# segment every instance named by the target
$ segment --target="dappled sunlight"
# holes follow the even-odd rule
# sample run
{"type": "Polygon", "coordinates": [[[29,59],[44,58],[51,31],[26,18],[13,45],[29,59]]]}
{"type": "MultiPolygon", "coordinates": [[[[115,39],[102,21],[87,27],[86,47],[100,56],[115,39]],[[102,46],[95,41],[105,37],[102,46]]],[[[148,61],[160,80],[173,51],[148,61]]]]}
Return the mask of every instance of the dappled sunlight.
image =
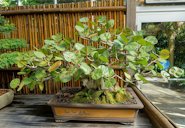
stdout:
{"type": "Polygon", "coordinates": [[[185,108],[179,108],[177,109],[184,110],[185,110],[185,108]]]}
{"type": "Polygon", "coordinates": [[[185,117],[185,114],[175,113],[167,113],[167,114],[175,116],[185,117]]]}
{"type": "Polygon", "coordinates": [[[170,89],[165,86],[164,87],[161,85],[164,85],[164,82],[162,82],[162,78],[155,78],[152,80],[152,78],[151,78],[147,80],[150,80],[151,82],[143,85],[141,85],[141,90],[148,99],[151,100],[152,103],[159,108],[161,112],[165,114],[181,128],[183,128],[185,127],[184,123],[185,115],[185,97],[185,93],[179,92],[175,91],[177,90],[170,89]],[[153,82],[153,81],[157,81],[155,82],[153,82]]]}

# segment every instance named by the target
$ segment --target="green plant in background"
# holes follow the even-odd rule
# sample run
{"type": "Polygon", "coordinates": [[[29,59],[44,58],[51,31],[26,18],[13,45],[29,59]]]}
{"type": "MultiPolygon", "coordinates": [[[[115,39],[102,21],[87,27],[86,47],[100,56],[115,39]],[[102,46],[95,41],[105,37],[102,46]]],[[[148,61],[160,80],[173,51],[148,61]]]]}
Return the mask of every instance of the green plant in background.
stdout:
{"type": "Polygon", "coordinates": [[[17,5],[17,0],[2,0],[0,4],[0,6],[5,7],[13,6],[17,5]]]}
{"type": "Polygon", "coordinates": [[[184,80],[185,76],[185,70],[181,68],[174,66],[175,67],[171,67],[168,71],[162,71],[161,73],[162,77],[168,80],[170,84],[179,85],[180,86],[185,85],[185,78],[184,80]]]}
{"type": "Polygon", "coordinates": [[[185,51],[185,46],[184,48],[185,42],[185,26],[184,24],[181,28],[181,30],[177,36],[176,35],[175,44],[174,58],[175,62],[174,60],[174,65],[182,68],[185,69],[185,55],[184,57],[185,51]]]}
{"type": "Polygon", "coordinates": [[[75,2],[73,3],[77,2],[80,2],[91,1],[89,0],[58,0],[58,3],[70,3],[75,2]]]}
{"type": "MultiPolygon", "coordinates": [[[[0,69],[8,68],[12,66],[16,63],[16,59],[14,59],[18,56],[19,52],[13,52],[3,53],[3,51],[10,50],[15,50],[19,48],[23,48],[27,46],[26,43],[26,41],[22,39],[13,39],[9,38],[7,39],[0,39],[0,48],[1,52],[0,57],[0,69]]],[[[5,34],[7,35],[5,37],[9,36],[9,33],[14,30],[15,30],[15,26],[13,24],[9,24],[9,22],[2,16],[0,16],[0,33],[5,34]]]]}
{"type": "Polygon", "coordinates": [[[185,77],[185,73],[184,69],[182,69],[178,67],[174,66],[175,67],[171,67],[168,71],[168,72],[166,71],[162,71],[161,73],[163,77],[168,78],[184,78],[185,77]]]}
{"type": "Polygon", "coordinates": [[[159,55],[154,52],[154,45],[158,42],[156,38],[152,36],[143,37],[140,32],[135,32],[128,29],[122,30],[123,31],[113,29],[114,24],[114,20],[107,20],[103,15],[94,21],[89,20],[87,17],[81,18],[75,27],[79,34],[79,37],[88,41],[87,45],[75,41],[71,39],[64,38],[63,34],[53,35],[50,40],[45,40],[45,45],[40,49],[34,51],[30,51],[17,57],[18,62],[17,64],[21,71],[17,74],[23,75],[23,79],[21,80],[17,78],[11,81],[10,86],[17,89],[19,91],[25,86],[29,87],[31,90],[35,88],[35,86],[39,86],[40,90],[44,90],[44,86],[43,82],[49,79],[53,79],[58,82],[66,83],[72,80],[80,80],[82,85],[85,89],[75,94],[71,102],[102,103],[110,103],[108,104],[122,103],[131,97],[129,93],[127,93],[126,88],[128,84],[134,85],[136,81],[140,81],[147,82],[147,80],[143,77],[149,74],[157,75],[157,74],[154,70],[155,64],[160,66],[160,61],[169,57],[167,50],[162,50],[159,55]],[[113,68],[115,66],[121,67],[124,72],[125,78],[116,74],[113,68]],[[117,78],[122,80],[126,83],[125,87],[118,86],[117,78]]]}
{"type": "Polygon", "coordinates": [[[52,0],[21,0],[21,3],[24,5],[32,5],[45,4],[52,4],[55,2],[52,0]]]}
{"type": "Polygon", "coordinates": [[[17,62],[16,57],[21,53],[17,52],[12,52],[10,53],[6,53],[0,54],[0,69],[8,68],[15,64],[17,62]]]}
{"type": "Polygon", "coordinates": [[[15,28],[14,24],[10,24],[3,16],[0,16],[0,33],[8,33],[14,30],[15,28]]]}
{"type": "Polygon", "coordinates": [[[26,46],[25,40],[21,39],[13,39],[9,38],[11,39],[0,39],[0,50],[5,50],[14,49],[21,48],[25,48],[26,46]]]}
{"type": "Polygon", "coordinates": [[[159,43],[155,45],[157,50],[160,50],[166,48],[170,49],[170,54],[171,54],[170,58],[171,66],[175,65],[183,68],[183,67],[185,64],[185,59],[183,55],[184,54],[184,50],[182,46],[183,46],[184,42],[185,24],[182,22],[166,22],[164,23],[155,23],[145,24],[143,28],[144,28],[145,34],[146,35],[152,35],[156,36],[159,42],[159,43]]]}

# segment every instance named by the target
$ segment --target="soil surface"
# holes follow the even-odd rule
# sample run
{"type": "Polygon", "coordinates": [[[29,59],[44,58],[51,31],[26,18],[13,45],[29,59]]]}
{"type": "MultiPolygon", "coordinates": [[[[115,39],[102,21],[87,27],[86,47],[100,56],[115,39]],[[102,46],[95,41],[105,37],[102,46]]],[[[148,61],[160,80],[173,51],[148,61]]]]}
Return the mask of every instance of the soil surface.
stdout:
{"type": "MultiPolygon", "coordinates": [[[[65,88],[63,89],[59,92],[56,94],[57,101],[55,102],[69,103],[73,103],[71,101],[73,97],[74,97],[77,92],[81,91],[81,89],[79,88],[65,88]]],[[[128,100],[127,100],[121,104],[126,104],[124,105],[128,104],[130,105],[131,104],[137,104],[137,102],[135,98],[133,98],[135,97],[131,98],[128,100]]],[[[86,103],[89,104],[96,104],[94,103],[86,103]]],[[[132,95],[131,92],[130,94],[132,95]]]]}
{"type": "Polygon", "coordinates": [[[1,90],[0,88],[0,96],[6,93],[7,92],[9,91],[6,90],[1,89],[3,90],[1,90]]]}

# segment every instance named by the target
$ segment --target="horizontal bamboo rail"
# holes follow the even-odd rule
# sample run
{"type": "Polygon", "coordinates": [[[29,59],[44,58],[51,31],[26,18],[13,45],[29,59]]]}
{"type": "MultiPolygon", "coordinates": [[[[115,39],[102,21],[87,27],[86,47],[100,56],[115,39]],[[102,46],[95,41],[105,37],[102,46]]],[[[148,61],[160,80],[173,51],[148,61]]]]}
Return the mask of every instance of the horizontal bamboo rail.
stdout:
{"type": "Polygon", "coordinates": [[[59,8],[52,8],[36,9],[38,10],[33,9],[19,10],[10,10],[0,11],[0,14],[3,15],[16,15],[25,14],[29,14],[36,13],[34,14],[41,13],[72,13],[76,12],[74,13],[83,12],[101,12],[116,11],[126,11],[126,7],[124,6],[115,6],[111,7],[100,7],[84,8],[61,8],[63,9],[59,8]]]}

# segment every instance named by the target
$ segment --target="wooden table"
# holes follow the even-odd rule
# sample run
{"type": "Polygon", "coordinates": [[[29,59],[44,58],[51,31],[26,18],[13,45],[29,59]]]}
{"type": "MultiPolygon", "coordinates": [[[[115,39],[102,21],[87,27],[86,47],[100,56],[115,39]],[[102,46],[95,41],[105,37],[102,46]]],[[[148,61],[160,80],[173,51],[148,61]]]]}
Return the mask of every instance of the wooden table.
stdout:
{"type": "Polygon", "coordinates": [[[71,121],[64,123],[55,123],[54,120],[51,109],[47,104],[47,101],[54,95],[16,95],[12,104],[7,107],[0,110],[0,128],[67,128],[71,127],[88,128],[139,128],[152,128],[152,126],[149,120],[146,115],[146,114],[141,111],[139,112],[138,117],[134,126],[127,125],[123,125],[119,123],[99,122],[89,122],[75,121],[71,121]]]}

